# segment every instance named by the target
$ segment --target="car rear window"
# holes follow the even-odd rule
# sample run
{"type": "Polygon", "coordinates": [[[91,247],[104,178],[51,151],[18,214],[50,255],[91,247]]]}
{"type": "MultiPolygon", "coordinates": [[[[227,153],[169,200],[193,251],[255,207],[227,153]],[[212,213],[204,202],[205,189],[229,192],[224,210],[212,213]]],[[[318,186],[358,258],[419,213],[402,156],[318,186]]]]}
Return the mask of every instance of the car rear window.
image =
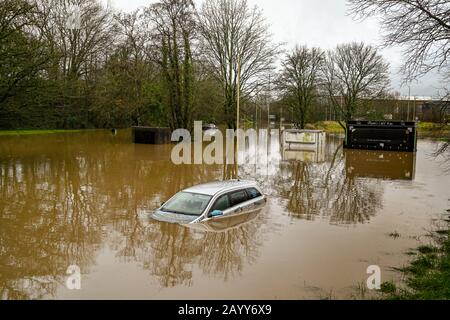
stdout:
{"type": "Polygon", "coordinates": [[[231,193],[230,195],[231,207],[233,207],[247,201],[248,199],[247,192],[246,194],[245,190],[241,190],[241,191],[231,193]]]}
{"type": "Polygon", "coordinates": [[[254,199],[262,196],[262,194],[255,188],[250,188],[248,189],[247,190],[247,191],[249,195],[250,199],[254,199]]]}

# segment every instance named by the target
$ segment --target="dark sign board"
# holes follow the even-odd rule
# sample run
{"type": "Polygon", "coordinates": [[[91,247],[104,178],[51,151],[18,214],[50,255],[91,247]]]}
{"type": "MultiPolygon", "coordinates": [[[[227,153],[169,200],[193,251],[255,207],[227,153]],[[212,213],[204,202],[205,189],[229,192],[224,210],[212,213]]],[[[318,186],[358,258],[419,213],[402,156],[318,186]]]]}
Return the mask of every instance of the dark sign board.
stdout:
{"type": "Polygon", "coordinates": [[[349,121],[347,124],[345,147],[349,149],[379,150],[392,151],[417,152],[417,129],[416,122],[377,121],[349,121]]]}

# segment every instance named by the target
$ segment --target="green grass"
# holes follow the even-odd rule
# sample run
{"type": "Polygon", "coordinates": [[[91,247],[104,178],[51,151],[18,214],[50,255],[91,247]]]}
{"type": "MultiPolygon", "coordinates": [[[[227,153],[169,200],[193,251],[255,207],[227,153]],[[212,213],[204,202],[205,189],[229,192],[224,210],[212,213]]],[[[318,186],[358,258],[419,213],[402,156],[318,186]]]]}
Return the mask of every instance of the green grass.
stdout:
{"type": "Polygon", "coordinates": [[[67,133],[71,133],[84,132],[88,130],[0,130],[0,136],[11,136],[32,135],[44,135],[48,134],[67,133]]]}
{"type": "Polygon", "coordinates": [[[450,230],[442,230],[432,234],[436,244],[426,246],[422,245],[415,250],[417,254],[410,264],[399,271],[405,275],[406,281],[405,283],[406,287],[401,289],[395,284],[391,282],[387,282],[382,285],[381,292],[384,299],[405,300],[446,300],[450,299],[450,230]]]}
{"type": "Polygon", "coordinates": [[[313,124],[312,127],[314,129],[321,130],[325,131],[329,133],[345,133],[344,129],[340,126],[338,122],[330,121],[323,121],[313,124]]]}
{"type": "Polygon", "coordinates": [[[419,122],[418,125],[418,129],[421,131],[438,131],[444,129],[444,130],[448,130],[441,124],[432,123],[428,122],[419,122]]]}
{"type": "Polygon", "coordinates": [[[439,124],[426,122],[420,122],[418,125],[418,131],[419,137],[428,137],[437,138],[443,141],[448,141],[448,137],[450,133],[450,126],[446,125],[439,124]]]}

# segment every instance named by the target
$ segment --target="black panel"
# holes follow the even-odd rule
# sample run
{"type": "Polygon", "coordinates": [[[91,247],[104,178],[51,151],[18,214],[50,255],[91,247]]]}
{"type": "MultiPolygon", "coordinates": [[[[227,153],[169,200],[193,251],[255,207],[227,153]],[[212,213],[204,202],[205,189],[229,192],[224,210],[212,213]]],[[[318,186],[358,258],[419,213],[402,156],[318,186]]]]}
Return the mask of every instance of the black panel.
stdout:
{"type": "Polygon", "coordinates": [[[349,121],[347,124],[347,130],[345,147],[349,149],[383,150],[396,151],[417,152],[417,141],[416,137],[417,131],[415,122],[396,122],[374,121],[349,121]]]}
{"type": "Polygon", "coordinates": [[[139,144],[171,144],[171,133],[170,129],[166,128],[160,128],[138,127],[133,127],[133,139],[134,143],[139,144]]]}

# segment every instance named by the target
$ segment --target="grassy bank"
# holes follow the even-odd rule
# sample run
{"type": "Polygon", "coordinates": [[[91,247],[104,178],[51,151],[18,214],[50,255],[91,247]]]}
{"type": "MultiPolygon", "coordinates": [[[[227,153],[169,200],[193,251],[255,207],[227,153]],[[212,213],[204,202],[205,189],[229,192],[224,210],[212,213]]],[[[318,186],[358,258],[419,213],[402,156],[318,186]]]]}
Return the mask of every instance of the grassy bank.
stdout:
{"type": "Polygon", "coordinates": [[[450,230],[437,231],[431,235],[434,245],[421,246],[409,254],[416,256],[408,266],[398,270],[405,275],[405,284],[402,288],[391,282],[383,284],[381,290],[384,299],[397,300],[445,300],[450,299],[450,230]]]}
{"type": "Polygon", "coordinates": [[[447,137],[450,135],[450,126],[444,126],[440,124],[431,123],[425,122],[420,122],[418,125],[418,133],[420,137],[434,137],[438,138],[447,137]]]}
{"type": "Polygon", "coordinates": [[[321,130],[325,131],[329,133],[345,133],[343,128],[340,126],[338,122],[330,121],[322,121],[324,122],[320,122],[313,124],[311,128],[313,128],[317,130],[321,130]]]}
{"type": "Polygon", "coordinates": [[[0,130],[0,136],[11,136],[32,135],[43,135],[48,134],[67,133],[73,133],[91,131],[93,130],[0,130]]]}

